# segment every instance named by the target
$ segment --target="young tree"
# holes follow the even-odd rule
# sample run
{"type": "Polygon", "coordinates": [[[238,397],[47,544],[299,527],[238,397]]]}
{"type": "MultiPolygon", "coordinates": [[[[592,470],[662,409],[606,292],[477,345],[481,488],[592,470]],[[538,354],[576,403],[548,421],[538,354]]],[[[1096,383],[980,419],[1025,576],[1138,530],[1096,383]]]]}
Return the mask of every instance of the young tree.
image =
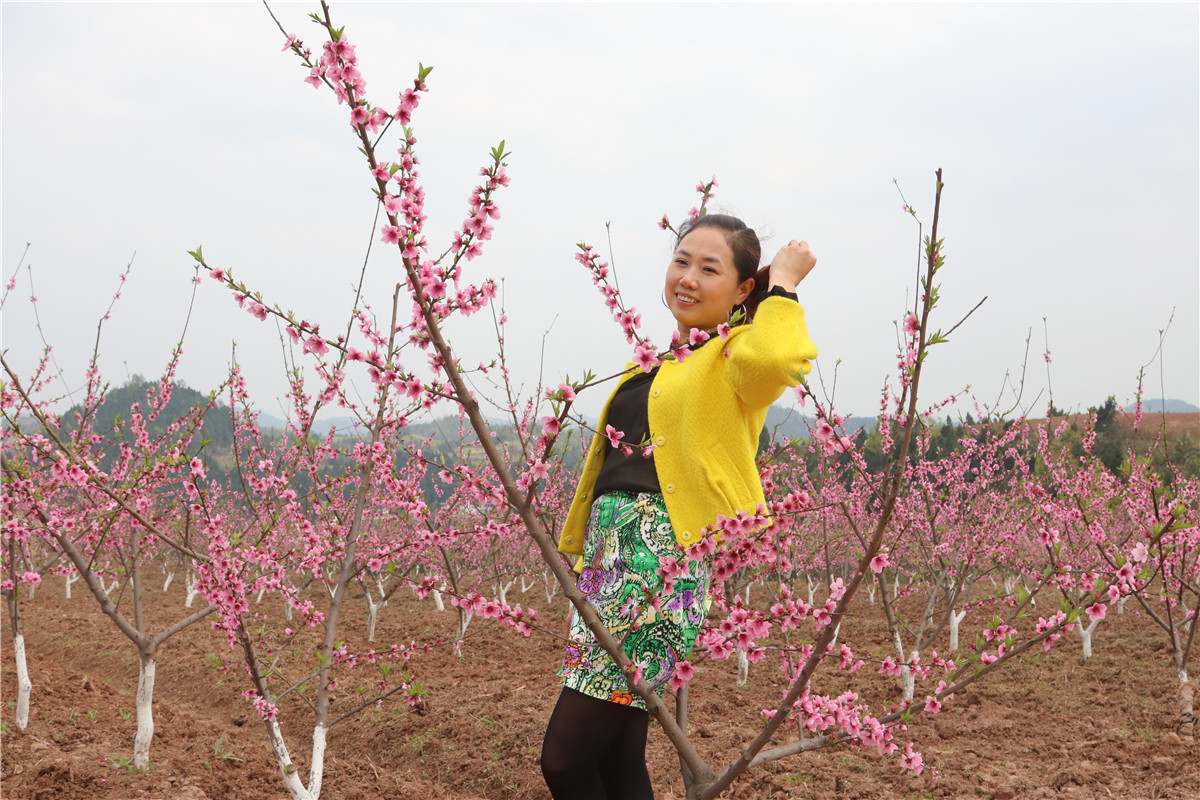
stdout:
{"type": "MultiPolygon", "coordinates": [[[[155,634],[149,631],[145,613],[144,570],[169,548],[195,559],[204,557],[188,542],[191,521],[184,491],[197,492],[206,470],[197,453],[196,439],[211,398],[193,407],[181,418],[165,421],[160,434],[152,436],[148,427],[162,416],[172,396],[172,383],[182,346],[182,335],[159,382],[146,388],[145,405],[137,401],[128,408],[128,420],[117,420],[110,431],[99,431],[93,423],[106,395],[97,367],[102,321],[87,373],[86,400],[70,413],[69,423],[52,411],[53,398],[44,391],[49,381],[45,357],[31,379],[24,382],[1,353],[0,362],[6,376],[0,388],[0,414],[5,421],[1,453],[6,519],[4,542],[10,571],[15,569],[19,550],[27,553],[31,539],[74,568],[106,615],[138,650],[137,724],[133,763],[139,769],[147,767],[154,729],[153,702],[158,647],[173,635],[210,615],[211,605],[181,617],[155,634]],[[130,605],[129,614],[120,607],[127,591],[130,605]],[[115,602],[109,594],[119,584],[121,591],[115,602]],[[105,575],[113,579],[113,587],[105,587],[105,575]]],[[[14,637],[23,633],[13,585],[5,585],[14,637]]],[[[14,638],[19,674],[23,669],[24,644],[14,638]]],[[[28,687],[19,679],[24,702],[17,716],[28,713],[28,687]]],[[[36,572],[26,582],[36,586],[36,572]]]]}

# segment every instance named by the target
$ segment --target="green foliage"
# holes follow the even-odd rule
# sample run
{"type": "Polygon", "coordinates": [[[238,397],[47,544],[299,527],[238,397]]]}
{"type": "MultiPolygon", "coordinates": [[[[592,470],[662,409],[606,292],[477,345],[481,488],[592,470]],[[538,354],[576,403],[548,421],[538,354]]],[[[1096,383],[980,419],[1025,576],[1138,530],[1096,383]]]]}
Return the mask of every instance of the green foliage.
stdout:
{"type": "Polygon", "coordinates": [[[1089,408],[1089,413],[1096,415],[1095,429],[1096,435],[1093,447],[1093,453],[1107,469],[1115,473],[1119,471],[1125,459],[1125,444],[1116,424],[1116,412],[1118,407],[1114,396],[1110,395],[1102,406],[1089,408]]]}
{"type": "MultiPolygon", "coordinates": [[[[143,415],[146,429],[151,438],[160,435],[195,407],[210,405],[210,398],[181,382],[171,383],[171,398],[153,420],[149,417],[148,392],[158,393],[158,384],[136,374],[122,386],[108,389],[103,402],[90,417],[91,426],[105,439],[105,454],[111,457],[118,452],[121,443],[129,443],[128,425],[132,407],[136,404],[143,415]]],[[[232,444],[233,436],[229,408],[219,401],[212,400],[213,407],[204,411],[200,438],[218,446],[228,447],[232,444]]],[[[75,405],[62,416],[63,427],[68,433],[78,429],[84,409],[82,405],[75,405]]]]}
{"type": "Polygon", "coordinates": [[[214,756],[223,760],[242,761],[244,760],[233,755],[232,748],[224,740],[224,733],[216,741],[213,750],[214,756]]]}

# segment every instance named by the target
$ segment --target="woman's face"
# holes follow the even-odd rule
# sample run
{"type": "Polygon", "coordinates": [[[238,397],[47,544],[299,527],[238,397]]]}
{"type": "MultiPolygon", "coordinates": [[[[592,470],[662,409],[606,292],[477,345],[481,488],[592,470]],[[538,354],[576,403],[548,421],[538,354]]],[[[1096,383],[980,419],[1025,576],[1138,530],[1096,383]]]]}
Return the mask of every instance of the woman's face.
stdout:
{"type": "Polygon", "coordinates": [[[667,304],[678,324],[679,331],[686,337],[692,328],[710,331],[726,321],[732,308],[746,299],[754,285],[754,278],[739,283],[732,251],[722,230],[712,227],[700,227],[687,234],[680,242],[668,267],[665,282],[665,296],[667,304]]]}

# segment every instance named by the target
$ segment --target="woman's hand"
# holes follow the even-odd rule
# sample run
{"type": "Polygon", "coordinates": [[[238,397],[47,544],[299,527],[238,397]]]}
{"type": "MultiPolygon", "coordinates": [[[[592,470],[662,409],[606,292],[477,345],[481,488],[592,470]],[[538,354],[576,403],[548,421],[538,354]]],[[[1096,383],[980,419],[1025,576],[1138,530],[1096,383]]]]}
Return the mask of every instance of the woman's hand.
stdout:
{"type": "Polygon", "coordinates": [[[768,289],[778,286],[789,292],[795,292],[797,286],[815,266],[817,260],[806,242],[793,240],[780,250],[770,265],[768,289]]]}

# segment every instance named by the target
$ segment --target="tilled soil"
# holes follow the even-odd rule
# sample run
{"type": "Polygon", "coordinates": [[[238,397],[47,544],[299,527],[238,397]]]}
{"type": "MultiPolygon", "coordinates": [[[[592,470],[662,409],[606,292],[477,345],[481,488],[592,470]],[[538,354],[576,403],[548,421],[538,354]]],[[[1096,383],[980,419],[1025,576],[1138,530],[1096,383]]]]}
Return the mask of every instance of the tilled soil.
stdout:
{"type": "MultiPolygon", "coordinates": [[[[1095,656],[1084,662],[1077,638],[1069,636],[1049,653],[1024,656],[961,693],[940,714],[919,716],[896,738],[914,742],[930,767],[919,777],[901,769],[897,758],[845,745],[811,752],[749,771],[723,796],[751,800],[794,798],[1129,798],[1137,800],[1200,798],[1200,753],[1191,741],[1177,737],[1174,677],[1164,634],[1130,607],[1120,616],[1113,611],[1095,632],[1095,656]]],[[[61,582],[51,578],[22,606],[33,692],[29,727],[14,730],[15,672],[7,618],[3,622],[3,739],[0,751],[0,797],[17,799],[286,800],[288,796],[258,715],[241,695],[249,685],[237,667],[218,669],[234,653],[205,621],[169,639],[159,652],[151,768],[142,775],[131,769],[138,653],[77,583],[74,600],[64,600],[61,582]]],[[[558,692],[555,674],[562,651],[559,639],[541,632],[527,639],[500,625],[474,620],[460,659],[443,645],[406,663],[429,694],[416,711],[400,700],[361,712],[331,729],[321,798],[500,800],[548,800],[538,765],[542,734],[558,692]]],[[[777,705],[785,684],[770,656],[751,668],[749,685],[736,687],[734,660],[700,665],[691,687],[690,731],[702,755],[714,766],[730,762],[757,731],[761,709],[777,705]]],[[[453,636],[456,613],[406,595],[395,598],[380,614],[377,644],[453,636]]],[[[814,687],[822,693],[858,692],[880,712],[900,699],[897,684],[869,667],[852,674],[823,668],[814,687]]],[[[864,601],[843,625],[842,637],[859,655],[886,654],[882,612],[864,601]]],[[[683,800],[678,760],[665,736],[652,724],[648,760],[659,800],[683,800]]],[[[301,704],[281,703],[281,724],[302,775],[306,775],[312,716],[301,704]]],[[[148,626],[153,632],[183,615],[183,591],[148,592],[148,626]]],[[[537,609],[547,630],[565,633],[566,602],[560,594],[548,605],[539,586],[516,599],[537,609]]],[[[353,648],[365,649],[365,607],[359,598],[344,619],[344,638],[353,648]]],[[[992,615],[992,608],[963,622],[963,641],[970,641],[992,615]]],[[[334,707],[353,708],[352,691],[334,707]]],[[[906,601],[905,610],[917,613],[917,598],[906,601]]],[[[779,741],[796,739],[793,725],[779,741]]]]}

